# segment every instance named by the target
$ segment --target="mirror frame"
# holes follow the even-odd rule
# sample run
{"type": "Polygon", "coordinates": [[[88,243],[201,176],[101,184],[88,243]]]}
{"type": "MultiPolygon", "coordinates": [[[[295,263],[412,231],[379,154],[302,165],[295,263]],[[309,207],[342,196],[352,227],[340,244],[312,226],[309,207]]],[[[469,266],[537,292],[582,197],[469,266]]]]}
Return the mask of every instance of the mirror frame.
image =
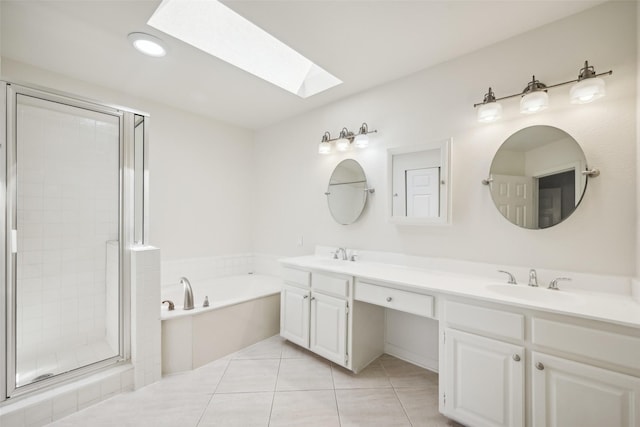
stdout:
{"type": "Polygon", "coordinates": [[[331,216],[335,222],[341,225],[350,225],[356,222],[362,215],[365,211],[370,193],[374,193],[376,191],[369,186],[366,174],[362,165],[356,159],[348,158],[339,162],[334,168],[329,178],[329,181],[326,192],[324,193],[327,198],[327,206],[331,216]],[[363,183],[364,187],[362,190],[364,195],[363,198],[362,205],[357,216],[350,222],[343,222],[338,219],[332,209],[330,195],[331,197],[331,185],[342,185],[346,183],[331,183],[334,175],[340,166],[347,162],[354,162],[359,167],[362,172],[363,181],[358,181],[358,183],[363,183]]]}
{"type": "MultiPolygon", "coordinates": [[[[520,128],[513,132],[499,145],[492,158],[489,170],[489,178],[481,181],[489,188],[489,196],[493,204],[500,216],[510,223],[524,230],[544,230],[552,228],[562,223],[571,217],[579,207],[583,200],[587,190],[589,179],[599,175],[599,170],[589,168],[589,163],[583,148],[577,140],[565,130],[555,126],[543,124],[538,124],[520,128]],[[560,163],[553,167],[548,167],[536,170],[532,177],[535,182],[539,177],[543,177],[557,173],[573,170],[576,177],[574,185],[575,191],[574,197],[575,203],[574,207],[568,215],[552,225],[545,227],[540,227],[537,223],[537,217],[532,221],[537,227],[529,227],[521,225],[508,217],[500,210],[494,194],[494,177],[504,175],[497,174],[493,171],[497,156],[500,151],[510,139],[519,133],[537,127],[548,127],[564,133],[567,137],[571,139],[581,154],[582,159],[577,159],[568,160],[564,163],[560,163]],[[581,186],[583,191],[578,191],[581,186]]],[[[533,194],[537,195],[537,187],[533,187],[533,194]]],[[[538,200],[534,196],[533,200],[538,200]]],[[[536,202],[533,207],[537,207],[536,202]]]]}
{"type": "Polygon", "coordinates": [[[387,152],[388,198],[388,212],[389,222],[399,225],[450,225],[452,209],[451,204],[452,200],[451,193],[452,188],[451,171],[451,148],[452,138],[446,139],[423,144],[408,146],[389,148],[387,152]],[[440,150],[440,213],[438,217],[410,217],[393,215],[393,158],[397,155],[424,152],[424,151],[440,150]]]}

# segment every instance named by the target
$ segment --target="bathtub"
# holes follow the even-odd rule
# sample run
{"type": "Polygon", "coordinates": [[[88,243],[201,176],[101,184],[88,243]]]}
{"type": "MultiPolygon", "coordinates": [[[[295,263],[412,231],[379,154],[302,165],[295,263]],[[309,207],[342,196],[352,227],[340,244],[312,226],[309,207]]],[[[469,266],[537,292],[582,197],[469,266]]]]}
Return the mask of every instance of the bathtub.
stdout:
{"type": "Polygon", "coordinates": [[[167,374],[191,370],[271,336],[279,333],[281,279],[276,277],[252,274],[191,281],[194,299],[194,310],[183,310],[184,290],[179,284],[162,287],[161,291],[162,301],[171,300],[175,305],[175,310],[169,311],[166,303],[161,307],[162,333],[162,373],[167,374]],[[202,307],[206,295],[209,300],[209,307],[202,307]]]}

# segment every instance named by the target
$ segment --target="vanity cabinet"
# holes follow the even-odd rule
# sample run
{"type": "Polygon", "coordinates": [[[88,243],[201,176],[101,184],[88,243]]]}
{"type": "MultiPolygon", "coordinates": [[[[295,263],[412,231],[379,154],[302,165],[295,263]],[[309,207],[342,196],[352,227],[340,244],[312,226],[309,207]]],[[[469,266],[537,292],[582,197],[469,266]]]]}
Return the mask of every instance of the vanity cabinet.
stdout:
{"type": "Polygon", "coordinates": [[[281,294],[281,336],[298,345],[308,349],[327,359],[345,367],[349,367],[348,352],[348,316],[349,312],[351,288],[353,280],[348,276],[306,271],[289,268],[285,268],[283,288],[281,294]]]}
{"type": "Polygon", "coordinates": [[[440,379],[441,411],[447,416],[472,426],[511,427],[519,427],[524,425],[525,409],[525,349],[523,343],[523,317],[518,314],[456,302],[448,301],[444,305],[444,318],[441,325],[442,337],[442,345],[440,361],[440,379]]]}
{"type": "Polygon", "coordinates": [[[311,304],[310,339],[309,349],[325,358],[341,365],[346,366],[348,362],[347,357],[347,324],[348,304],[347,300],[326,295],[315,291],[310,300],[311,304]]]}
{"type": "Polygon", "coordinates": [[[448,369],[443,386],[444,403],[447,413],[474,426],[502,426],[517,427],[523,425],[524,415],[524,380],[525,368],[523,347],[451,329],[445,329],[445,356],[448,362],[448,369]]]}
{"type": "MultiPolygon", "coordinates": [[[[532,418],[534,427],[561,426],[599,427],[603,426],[636,427],[640,424],[640,378],[540,353],[532,352],[532,418]]],[[[640,359],[640,354],[635,355],[640,359]]]]}
{"type": "Polygon", "coordinates": [[[284,284],[281,293],[281,320],[280,324],[281,330],[281,336],[294,343],[303,347],[308,348],[309,344],[309,337],[310,307],[309,303],[310,297],[310,290],[284,284]]]}
{"type": "Polygon", "coordinates": [[[517,426],[530,425],[534,427],[561,426],[598,427],[640,427],[640,337],[637,330],[602,322],[544,313],[517,307],[447,297],[441,304],[440,411],[445,415],[470,426],[517,426]]]}

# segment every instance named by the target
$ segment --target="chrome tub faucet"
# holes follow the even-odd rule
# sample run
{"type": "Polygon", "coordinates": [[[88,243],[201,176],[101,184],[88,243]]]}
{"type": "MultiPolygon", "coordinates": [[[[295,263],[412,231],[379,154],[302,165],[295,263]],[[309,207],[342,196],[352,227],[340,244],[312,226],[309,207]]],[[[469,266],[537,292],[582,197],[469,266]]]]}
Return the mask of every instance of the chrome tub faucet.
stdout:
{"type": "Polygon", "coordinates": [[[184,288],[184,299],[183,310],[190,310],[194,308],[193,292],[189,280],[185,277],[180,278],[180,284],[182,284],[184,288]]]}

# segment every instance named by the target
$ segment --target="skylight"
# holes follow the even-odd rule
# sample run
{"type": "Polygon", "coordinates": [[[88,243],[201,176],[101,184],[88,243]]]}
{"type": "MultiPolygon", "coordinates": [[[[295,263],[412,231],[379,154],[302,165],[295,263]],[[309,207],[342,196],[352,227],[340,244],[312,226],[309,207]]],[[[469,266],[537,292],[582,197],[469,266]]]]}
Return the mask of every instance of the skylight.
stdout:
{"type": "Polygon", "coordinates": [[[147,23],[153,27],[269,82],[301,97],[306,98],[343,82],[279,40],[216,0],[163,0],[147,23]]]}

